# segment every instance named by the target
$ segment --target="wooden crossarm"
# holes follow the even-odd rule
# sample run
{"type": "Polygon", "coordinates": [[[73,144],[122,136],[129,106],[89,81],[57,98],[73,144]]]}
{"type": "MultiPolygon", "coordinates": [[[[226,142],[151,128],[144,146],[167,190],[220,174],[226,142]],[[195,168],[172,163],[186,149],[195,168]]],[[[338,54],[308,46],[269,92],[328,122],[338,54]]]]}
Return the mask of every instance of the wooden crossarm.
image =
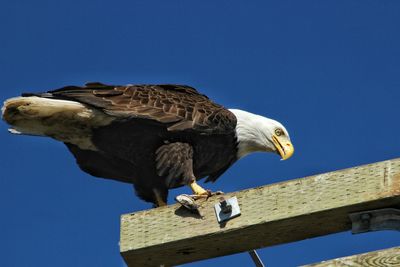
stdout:
{"type": "Polygon", "coordinates": [[[361,267],[377,267],[381,266],[390,267],[396,267],[400,266],[400,247],[394,247],[387,249],[381,250],[350,256],[321,262],[303,266],[304,267],[361,267]]]}
{"type": "Polygon", "coordinates": [[[213,207],[218,201],[218,197],[214,197],[202,203],[200,208],[203,219],[176,204],[121,216],[121,229],[120,252],[129,266],[169,266],[266,247],[349,230],[351,226],[348,214],[359,211],[400,206],[400,158],[307,177],[227,194],[225,198],[237,196],[242,215],[222,225],[218,224],[213,207]]]}

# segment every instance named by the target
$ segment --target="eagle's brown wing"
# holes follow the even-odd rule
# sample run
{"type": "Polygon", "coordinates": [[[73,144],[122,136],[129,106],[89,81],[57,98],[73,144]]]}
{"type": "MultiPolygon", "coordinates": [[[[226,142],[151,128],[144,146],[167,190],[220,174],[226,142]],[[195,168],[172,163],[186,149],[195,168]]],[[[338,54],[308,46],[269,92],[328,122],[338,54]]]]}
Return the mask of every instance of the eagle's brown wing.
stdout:
{"type": "Polygon", "coordinates": [[[108,114],[117,117],[128,117],[149,119],[163,123],[168,123],[170,131],[176,131],[190,129],[198,130],[204,133],[229,133],[233,131],[236,125],[236,118],[231,112],[220,105],[213,102],[206,96],[199,93],[193,88],[188,86],[167,84],[161,85],[135,85],[119,86],[107,85],[99,83],[88,83],[84,87],[70,86],[65,87],[45,93],[40,96],[72,100],[93,106],[101,109],[108,114]]]}

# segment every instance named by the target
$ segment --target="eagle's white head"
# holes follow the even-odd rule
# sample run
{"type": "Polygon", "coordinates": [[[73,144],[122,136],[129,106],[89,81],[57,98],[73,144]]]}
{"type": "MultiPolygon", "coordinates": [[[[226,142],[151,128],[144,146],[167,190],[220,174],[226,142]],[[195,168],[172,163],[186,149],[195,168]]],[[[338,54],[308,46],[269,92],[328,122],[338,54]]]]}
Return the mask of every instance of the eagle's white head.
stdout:
{"type": "Polygon", "coordinates": [[[236,132],[238,140],[238,151],[237,155],[239,159],[253,152],[273,152],[279,154],[283,160],[287,159],[292,156],[294,149],[287,131],[283,125],[277,121],[258,115],[237,109],[229,109],[236,116],[237,120],[236,132]]]}

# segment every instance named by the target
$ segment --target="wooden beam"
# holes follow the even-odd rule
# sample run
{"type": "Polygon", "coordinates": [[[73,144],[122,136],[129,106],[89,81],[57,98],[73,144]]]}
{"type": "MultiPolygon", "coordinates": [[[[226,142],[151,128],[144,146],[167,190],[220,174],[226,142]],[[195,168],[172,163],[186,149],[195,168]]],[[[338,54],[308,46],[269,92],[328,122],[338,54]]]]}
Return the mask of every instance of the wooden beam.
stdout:
{"type": "Polygon", "coordinates": [[[396,247],[387,249],[356,255],[330,260],[308,265],[302,267],[333,267],[331,266],[338,267],[361,267],[359,266],[368,267],[379,267],[383,266],[388,267],[396,267],[400,266],[400,247],[396,247]]]}
{"type": "Polygon", "coordinates": [[[400,203],[400,158],[386,161],[269,185],[227,194],[225,198],[237,196],[242,215],[221,225],[217,223],[213,207],[218,201],[217,197],[210,198],[207,202],[201,203],[202,218],[191,213],[177,204],[139,212],[123,215],[121,219],[121,230],[120,251],[128,266],[169,266],[246,251],[253,249],[296,241],[348,230],[352,227],[348,215],[353,212],[388,207],[398,207],[400,203]]]}

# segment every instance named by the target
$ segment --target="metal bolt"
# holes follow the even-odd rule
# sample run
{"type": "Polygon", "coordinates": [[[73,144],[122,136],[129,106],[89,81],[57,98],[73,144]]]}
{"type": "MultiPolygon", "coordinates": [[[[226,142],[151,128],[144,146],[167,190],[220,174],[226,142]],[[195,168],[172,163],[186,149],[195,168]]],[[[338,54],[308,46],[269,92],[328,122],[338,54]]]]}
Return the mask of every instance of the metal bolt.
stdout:
{"type": "Polygon", "coordinates": [[[227,214],[232,212],[232,205],[227,202],[222,196],[220,199],[220,205],[222,213],[227,214]]]}

